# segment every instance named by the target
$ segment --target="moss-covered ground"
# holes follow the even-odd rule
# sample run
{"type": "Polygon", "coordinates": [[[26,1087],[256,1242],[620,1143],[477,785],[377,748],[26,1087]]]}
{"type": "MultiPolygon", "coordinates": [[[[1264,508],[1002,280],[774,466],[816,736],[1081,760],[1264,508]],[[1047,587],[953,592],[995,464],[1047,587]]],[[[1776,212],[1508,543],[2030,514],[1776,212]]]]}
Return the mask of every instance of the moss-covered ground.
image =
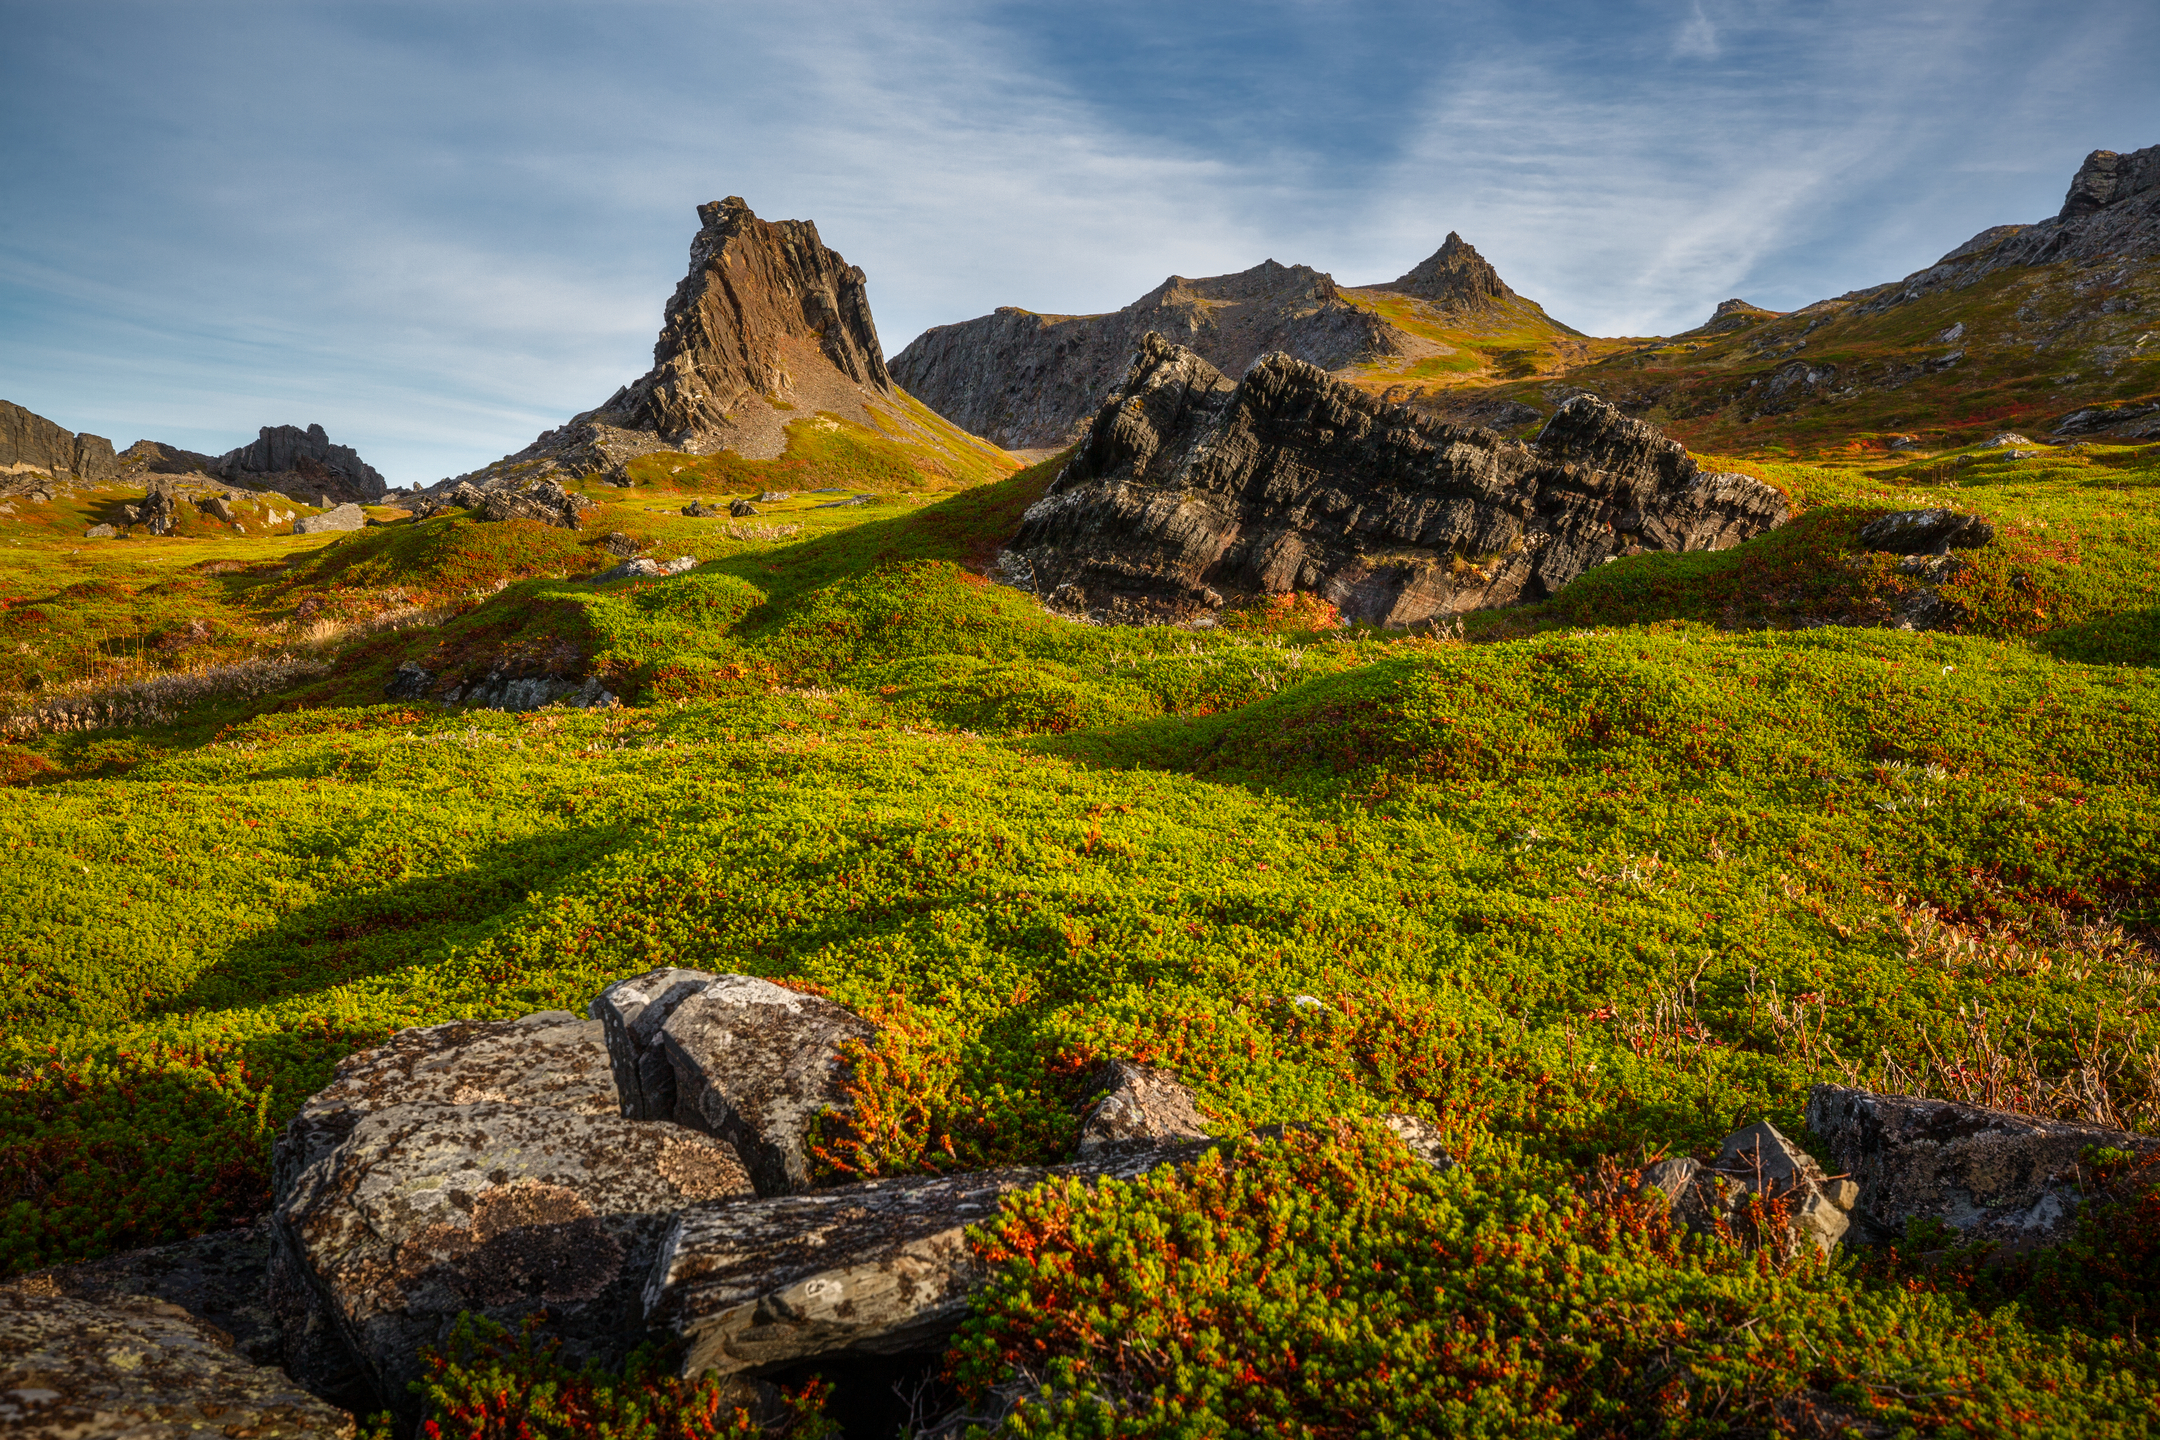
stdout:
{"type": "Polygon", "coordinates": [[[772,462],[649,456],[573,532],[453,514],[326,539],[220,534],[88,543],[74,523],[13,522],[0,546],[0,663],[12,710],[0,828],[0,1265],[20,1270],[244,1222],[265,1204],[269,1138],[341,1057],[404,1026],[581,1006],[607,981],[667,963],[809,981],[880,1020],[880,1056],[859,1072],[860,1124],[820,1146],[833,1177],[1050,1159],[1070,1152],[1081,1077],[1112,1055],[1175,1066],[1227,1136],[1266,1122],[1341,1120],[1130,1186],[1039,1195],[978,1241],[998,1278],[953,1354],[952,1384],[982,1400],[1026,1395],[1010,1434],[1277,1434],[2143,1433],[2160,1392],[2133,1240],[2096,1249],[2121,1306],[2049,1306],[2031,1288],[1888,1258],[1827,1264],[1680,1236],[1628,1197],[1612,1171],[1766,1117],[1804,1142],[1807,1088],[1822,1080],[1902,1087],[2160,1127],[2160,1044],[2151,943],[2160,926],[2160,698],[2152,559],[2160,532],[2160,463],[2133,446],[2010,462],[1988,453],[1712,457],[1785,486],[1803,510],[1788,528],[1720,555],[1619,560],[1536,607],[1476,617],[1459,637],[1327,629],[1309,607],[1238,617],[1214,630],[1097,628],[1057,619],[979,572],[1056,469],[904,472],[873,436],[833,431],[772,462]],[[1853,539],[1882,510],[1937,502],[1980,511],[1999,535],[1946,590],[1961,634],[1872,628],[1911,583],[1853,539]],[[605,678],[623,709],[512,715],[382,698],[401,663],[449,676],[516,663],[605,678]],[[202,676],[154,725],[84,720],[96,687],[202,676]],[[1400,1109],[1444,1125],[1463,1165],[1437,1176],[1358,1123],[1400,1109]],[[703,563],[677,579],[591,584],[609,530],[703,563]],[[753,520],[684,518],[683,504],[786,489],[753,520]],[[225,676],[304,646],[306,666],[254,690],[225,676]]]}

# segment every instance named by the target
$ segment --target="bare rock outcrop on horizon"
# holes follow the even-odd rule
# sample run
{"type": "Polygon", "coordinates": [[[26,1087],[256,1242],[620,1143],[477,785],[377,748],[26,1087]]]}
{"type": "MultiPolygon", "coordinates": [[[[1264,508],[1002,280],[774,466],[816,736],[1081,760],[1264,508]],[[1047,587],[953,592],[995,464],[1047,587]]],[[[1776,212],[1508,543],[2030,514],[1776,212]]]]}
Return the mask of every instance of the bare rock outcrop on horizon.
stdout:
{"type": "Polygon", "coordinates": [[[1627,553],[1724,549],[1785,521],[1791,510],[1781,493],[1745,475],[1703,473],[1680,445],[1590,396],[1577,396],[1552,415],[1533,446],[1386,403],[1288,355],[1268,355],[1234,383],[1190,350],[1150,334],[1122,391],[1101,409],[1074,459],[1025,518],[1003,559],[1002,576],[1058,608],[1116,624],[1195,620],[1238,599],[1301,590],[1322,595],[1347,618],[1398,627],[1552,594],[1591,566],[1627,553]]]}
{"type": "Polygon", "coordinates": [[[96,483],[117,478],[121,467],[110,440],[93,434],[68,432],[61,426],[18,405],[0,399],[0,483],[16,489],[23,483],[96,483]]]}
{"type": "Polygon", "coordinates": [[[1082,433],[1104,398],[1120,384],[1143,335],[1157,332],[1193,350],[1219,369],[1240,374],[1262,355],[1279,350],[1330,371],[1379,356],[1411,353],[1423,343],[1343,298],[1331,276],[1302,265],[1285,266],[1271,260],[1239,273],[1194,279],[1174,275],[1130,305],[1105,315],[1049,316],[1007,306],[977,319],[928,329],[892,360],[893,374],[909,393],[962,427],[1008,449],[1062,447],[1082,433]]]}
{"type": "Polygon", "coordinates": [[[261,426],[256,440],[217,457],[214,473],[229,482],[256,490],[272,490],[313,501],[325,497],[336,502],[369,502],[381,499],[389,490],[382,476],[350,447],[332,443],[320,423],[306,426],[261,426]]]}

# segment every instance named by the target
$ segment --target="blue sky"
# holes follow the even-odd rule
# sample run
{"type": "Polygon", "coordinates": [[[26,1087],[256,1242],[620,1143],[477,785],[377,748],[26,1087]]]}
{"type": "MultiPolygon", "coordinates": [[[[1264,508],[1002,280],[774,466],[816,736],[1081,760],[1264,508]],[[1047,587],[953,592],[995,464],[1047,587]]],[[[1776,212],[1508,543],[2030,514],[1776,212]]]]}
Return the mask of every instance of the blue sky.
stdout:
{"type": "Polygon", "coordinates": [[[0,394],[73,428],[223,451],[267,424],[320,422],[399,483],[431,481],[513,450],[645,370],[663,301],[682,272],[699,202],[740,193],[766,218],[814,218],[827,242],[865,270],[888,353],[925,327],[1012,304],[1054,313],[1115,309],[1173,273],[1209,275],[1272,259],[1318,266],[1348,285],[1394,278],[1458,230],[1555,316],[1597,334],[1666,333],[1695,324],[1730,294],[1782,309],[1911,272],[1986,225],[2050,215],[2085,152],[2160,144],[2160,7],[2147,0],[2039,3],[1753,0],[1378,4],[1299,3],[851,4],[113,3],[0,0],[0,394]]]}

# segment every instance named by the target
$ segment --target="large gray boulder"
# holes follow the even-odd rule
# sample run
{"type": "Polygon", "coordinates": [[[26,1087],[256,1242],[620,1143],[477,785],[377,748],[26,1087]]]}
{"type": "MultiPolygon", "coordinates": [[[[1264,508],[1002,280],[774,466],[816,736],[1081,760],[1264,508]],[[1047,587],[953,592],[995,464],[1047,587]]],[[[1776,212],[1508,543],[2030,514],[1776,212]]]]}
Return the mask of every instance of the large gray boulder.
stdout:
{"type": "Polygon", "coordinates": [[[304,1170],[273,1216],[282,1248],[295,1260],[320,1316],[348,1348],[376,1401],[415,1419],[416,1405],[405,1386],[423,1375],[422,1348],[443,1343],[458,1313],[476,1311],[514,1327],[526,1316],[543,1312],[567,1359],[619,1362],[640,1336],[640,1295],[673,1214],[691,1204],[753,1194],[748,1178],[729,1146],[681,1127],[499,1103],[398,1105],[362,1117],[335,1151],[304,1170]]]}
{"type": "Polygon", "coordinates": [[[1807,1107],[1808,1128],[1831,1144],[1837,1165],[1857,1182],[1859,1212],[1873,1238],[1895,1238],[1911,1219],[1936,1220],[1958,1229],[1966,1241],[1996,1243],[2014,1251],[2053,1244],[2069,1234],[2083,1199],[2084,1153],[2099,1146],[2144,1155],[2160,1154],[2160,1139],[2094,1124],[2045,1120],[1944,1100],[1880,1094],[1833,1085],[1817,1085],[1807,1107]]]}
{"type": "Polygon", "coordinates": [[[298,535],[356,531],[365,527],[367,518],[360,506],[352,503],[345,503],[316,515],[300,517],[293,522],[293,534],[298,535]]]}
{"type": "Polygon", "coordinates": [[[592,1002],[591,1013],[605,1024],[626,1113],[666,1119],[729,1141],[739,1151],[761,1195],[787,1194],[810,1187],[809,1130],[820,1113],[848,1113],[846,1045],[875,1039],[875,1026],[834,1002],[744,975],[665,970],[611,985],[592,1002]]]}
{"type": "Polygon", "coordinates": [[[167,1302],[144,1296],[124,1296],[99,1304],[15,1285],[0,1288],[0,1431],[16,1440],[162,1440],[166,1437],[244,1437],[248,1440],[341,1440],[354,1434],[353,1416],[320,1401],[284,1374],[238,1355],[220,1329],[167,1302]]]}

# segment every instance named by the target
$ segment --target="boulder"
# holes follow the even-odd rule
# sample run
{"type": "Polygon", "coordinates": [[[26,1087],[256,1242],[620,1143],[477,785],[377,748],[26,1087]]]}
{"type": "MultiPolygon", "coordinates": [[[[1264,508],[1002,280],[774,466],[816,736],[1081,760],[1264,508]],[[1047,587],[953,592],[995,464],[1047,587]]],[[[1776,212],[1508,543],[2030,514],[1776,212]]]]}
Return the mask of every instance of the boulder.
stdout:
{"type": "Polygon", "coordinates": [[[690,504],[682,508],[680,512],[683,516],[693,518],[705,518],[717,516],[727,512],[717,505],[709,505],[701,500],[693,500],[690,504]]]}
{"type": "Polygon", "coordinates": [[[754,497],[754,503],[765,504],[779,503],[791,498],[792,492],[765,491],[754,497]]]}
{"type": "Polygon", "coordinates": [[[579,529],[579,511],[595,503],[585,497],[568,491],[553,480],[545,480],[527,489],[498,488],[480,491],[461,484],[452,494],[451,503],[471,506],[483,520],[499,522],[516,519],[530,519],[558,528],[579,529]]]}
{"type": "Polygon", "coordinates": [[[416,662],[406,661],[401,664],[384,687],[385,697],[391,699],[421,699],[428,695],[436,680],[435,674],[416,662]]]}
{"type": "Polygon", "coordinates": [[[447,704],[462,701],[473,706],[510,712],[526,712],[554,705],[577,709],[611,709],[621,703],[598,676],[581,681],[554,675],[512,675],[498,667],[468,687],[456,687],[443,698],[447,704]]]}
{"type": "Polygon", "coordinates": [[[1691,1228],[1706,1232],[1741,1219],[1747,1206],[1764,1203],[1780,1204],[1792,1217],[1798,1238],[1812,1241],[1820,1253],[1827,1256],[1849,1229],[1858,1189],[1849,1178],[1829,1179],[1817,1163],[1768,1122],[1759,1122],[1726,1136],[1716,1159],[1707,1166],[1691,1157],[1674,1157],[1645,1167],[1639,1178],[1640,1189],[1661,1191],[1676,1217],[1691,1228]]]}
{"type": "Polygon", "coordinates": [[[174,1305],[148,1297],[130,1295],[100,1304],[53,1294],[36,1294],[17,1284],[0,1288],[0,1431],[19,1440],[147,1440],[170,1436],[230,1436],[256,1440],[342,1440],[355,1434],[353,1416],[319,1401],[275,1368],[254,1364],[234,1351],[222,1330],[174,1305]]]}
{"type": "Polygon", "coordinates": [[[623,532],[615,531],[605,536],[599,543],[599,547],[622,558],[631,558],[636,556],[642,547],[637,540],[623,532]]]}
{"type": "Polygon", "coordinates": [[[1702,472],[1682,447],[1592,396],[1575,396],[1549,417],[1534,446],[1384,402],[1283,354],[1268,355],[1234,384],[1193,352],[1149,335],[1121,392],[1106,405],[1044,499],[1029,509],[1001,564],[1002,577],[1060,609],[1118,622],[1194,620],[1236,598],[1309,590],[1332,603],[1346,618],[1399,627],[1552,594],[1586,569],[1625,553],[1725,549],[1786,520],[1790,506],[1775,489],[1743,475],[1702,472]]]}
{"type": "Polygon", "coordinates": [[[140,510],[139,523],[153,536],[170,536],[177,525],[178,508],[172,491],[154,486],[146,496],[140,510]]]}
{"type": "Polygon", "coordinates": [[[2145,1155],[2160,1154],[2160,1139],[2087,1123],[2043,1120],[1951,1101],[1872,1093],[1840,1086],[1817,1085],[1806,1109],[1809,1128],[1830,1143],[1836,1162],[1857,1181],[1857,1206],[1872,1238],[1896,1238],[1912,1219],[1937,1220],[1958,1230],[1967,1241],[1996,1243],[2017,1251],[2055,1243],[2067,1236],[2086,1191],[2082,1156],[2092,1146],[2145,1155]]]}
{"type": "Polygon", "coordinates": [[[119,1253],[93,1261],[53,1268],[19,1276],[11,1283],[28,1294],[53,1296],[99,1305],[112,1305],[136,1296],[175,1306],[226,1335],[233,1348],[255,1364],[278,1364],[282,1352],[279,1333],[267,1290],[272,1238],[266,1217],[246,1228],[214,1232],[183,1241],[119,1253]]]}
{"type": "Polygon", "coordinates": [[[617,1363],[640,1338],[640,1295],[673,1214],[688,1205],[752,1194],[747,1176],[730,1146],[684,1128],[562,1109],[486,1102],[396,1105],[361,1117],[338,1146],[299,1174],[273,1214],[279,1243],[304,1284],[314,1318],[345,1343],[374,1399],[412,1422],[419,1402],[405,1388],[423,1374],[421,1350],[443,1342],[459,1312],[476,1311],[514,1328],[525,1316],[542,1315],[567,1360],[617,1363]]]}
{"type": "Polygon", "coordinates": [[[1994,526],[1982,518],[1940,508],[1892,512],[1862,526],[1857,537],[1862,546],[1875,551],[1901,555],[1946,553],[1951,549],[1970,549],[1986,545],[1995,538],[1994,526]]]}
{"type": "Polygon", "coordinates": [[[298,535],[356,531],[365,527],[368,519],[359,504],[344,503],[317,515],[297,518],[293,523],[293,534],[298,535]]]}
{"type": "Polygon", "coordinates": [[[754,1373],[833,1354],[882,1355],[937,1349],[965,1316],[969,1299],[986,1278],[966,1241],[965,1229],[995,1219],[1004,1196],[1055,1178],[1132,1178],[1161,1164],[1194,1157],[1203,1145],[1114,1154],[1060,1167],[1000,1169],[946,1177],[900,1177],[748,1202],[687,1207],[671,1224],[643,1297],[646,1322],[683,1343],[682,1373],[754,1373]]]}
{"type": "Polygon", "coordinates": [[[116,538],[120,531],[110,523],[101,523],[87,528],[84,533],[84,538],[88,539],[97,538],[116,538]]]}
{"type": "Polygon", "coordinates": [[[1104,1066],[1091,1083],[1096,1097],[1083,1116],[1077,1150],[1082,1157],[1156,1148],[1167,1141],[1208,1139],[1205,1116],[1199,1110],[1191,1091],[1170,1072],[1116,1059],[1104,1066]]]}
{"type": "Polygon", "coordinates": [[[218,521],[228,524],[235,523],[237,516],[225,495],[213,495],[197,500],[198,508],[218,521]]]}
{"type": "Polygon", "coordinates": [[[699,563],[691,556],[679,556],[666,562],[643,557],[630,560],[593,576],[590,583],[598,584],[627,579],[642,579],[663,578],[687,572],[699,563]]]}
{"type": "Polygon", "coordinates": [[[729,514],[736,518],[745,518],[755,516],[760,513],[748,498],[736,498],[728,508],[729,514]]]}
{"type": "Polygon", "coordinates": [[[590,1012],[605,1026],[625,1113],[651,1119],[667,1118],[734,1144],[762,1196],[786,1194],[810,1187],[808,1141],[811,1124],[822,1112],[848,1113],[846,1044],[874,1040],[875,1026],[834,1002],[745,975],[718,975],[669,969],[610,985],[592,1003],[590,1012]],[[653,1057],[665,1058],[665,1073],[653,1057]]]}

